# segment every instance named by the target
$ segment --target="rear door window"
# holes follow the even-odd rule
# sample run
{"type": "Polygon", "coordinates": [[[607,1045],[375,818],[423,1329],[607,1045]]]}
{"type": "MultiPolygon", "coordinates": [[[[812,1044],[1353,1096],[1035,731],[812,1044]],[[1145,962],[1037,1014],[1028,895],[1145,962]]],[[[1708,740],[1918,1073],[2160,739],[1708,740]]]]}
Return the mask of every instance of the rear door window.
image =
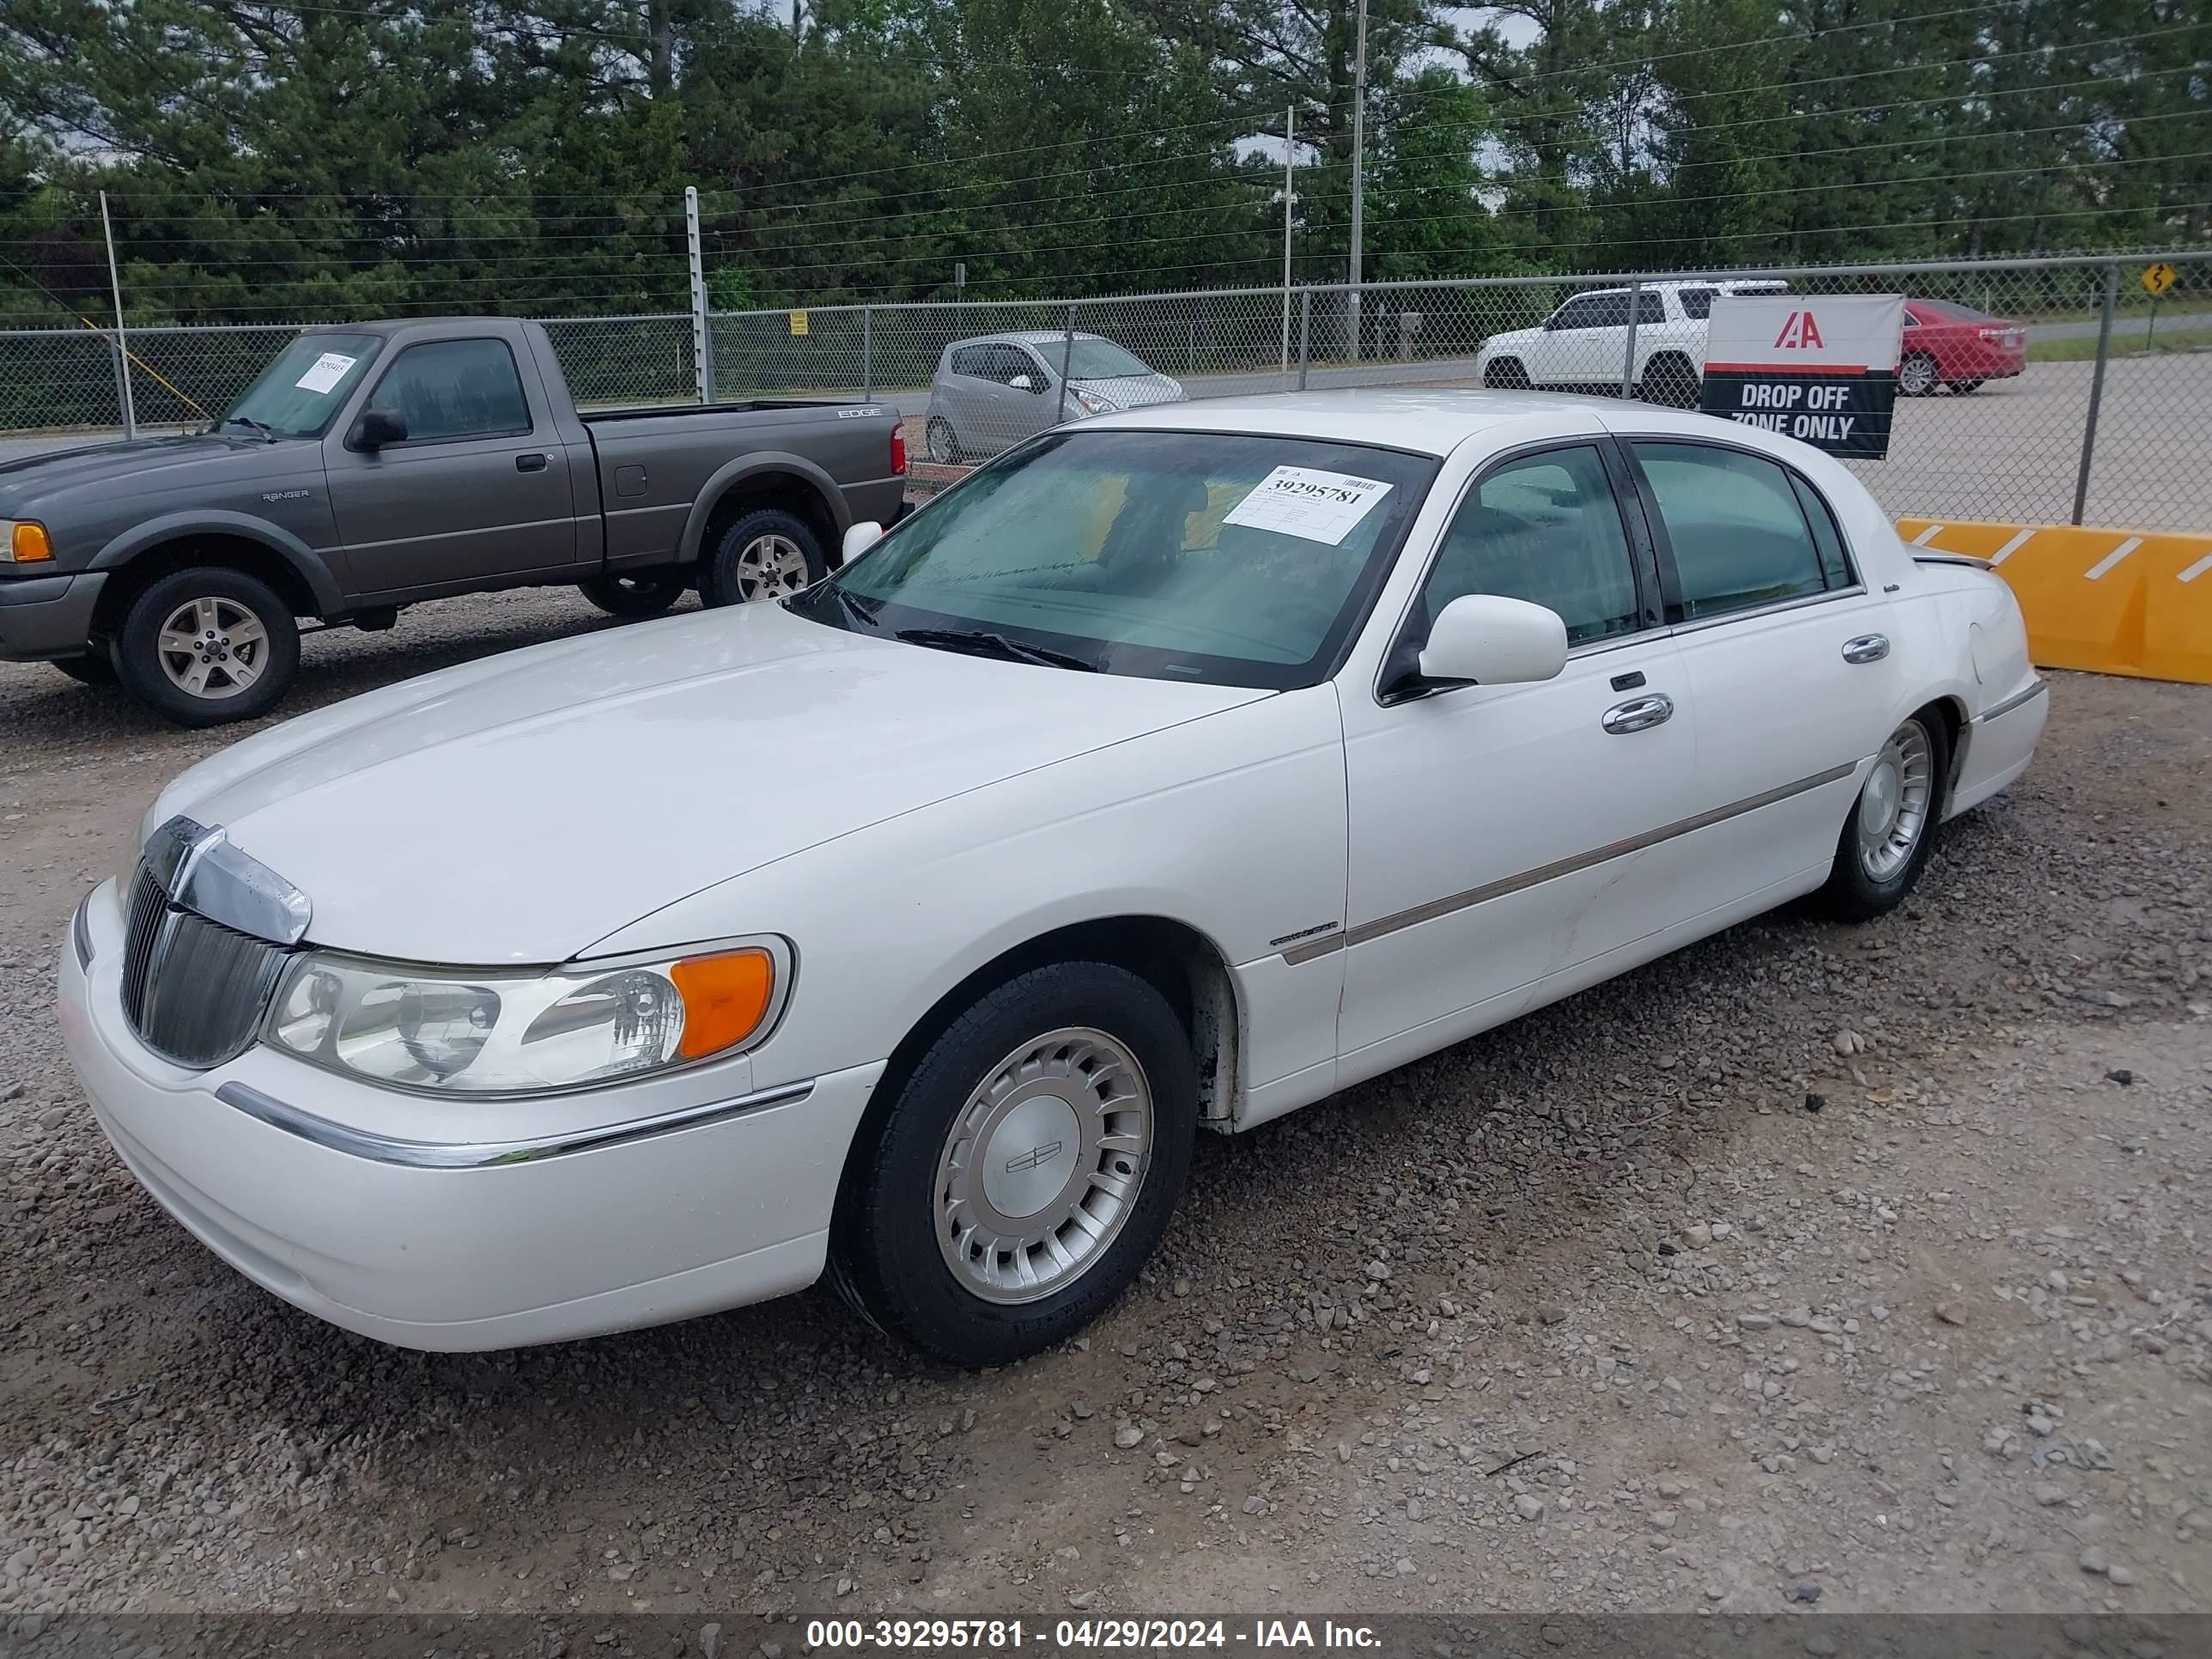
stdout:
{"type": "Polygon", "coordinates": [[[1848,581],[1838,536],[1831,556],[1824,556],[1791,474],[1778,463],[1746,452],[1698,443],[1639,440],[1630,446],[1655,499],[1671,549],[1679,583],[1683,620],[1697,620],[1822,593],[1848,581]]]}

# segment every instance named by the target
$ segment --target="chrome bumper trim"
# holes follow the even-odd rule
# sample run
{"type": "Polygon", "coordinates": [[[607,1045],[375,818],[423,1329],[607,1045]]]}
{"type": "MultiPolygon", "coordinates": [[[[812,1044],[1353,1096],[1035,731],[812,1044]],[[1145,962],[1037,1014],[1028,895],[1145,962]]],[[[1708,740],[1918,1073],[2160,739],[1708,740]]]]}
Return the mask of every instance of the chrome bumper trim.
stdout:
{"type": "Polygon", "coordinates": [[[435,1143],[386,1136],[343,1125],[294,1107],[247,1085],[231,1081],[216,1089],[216,1099],[263,1122],[325,1148],[374,1162],[416,1169],[461,1170],[507,1166],[583,1152],[707,1125],[805,1099],[813,1091],[813,1079],[806,1079],[724,1101],[714,1102],[598,1127],[534,1138],[495,1142],[435,1143]]]}
{"type": "Polygon", "coordinates": [[[1972,724],[1979,725],[1988,723],[2046,693],[2049,682],[2039,678],[2028,687],[1994,705],[1975,718],[1972,724]]]}

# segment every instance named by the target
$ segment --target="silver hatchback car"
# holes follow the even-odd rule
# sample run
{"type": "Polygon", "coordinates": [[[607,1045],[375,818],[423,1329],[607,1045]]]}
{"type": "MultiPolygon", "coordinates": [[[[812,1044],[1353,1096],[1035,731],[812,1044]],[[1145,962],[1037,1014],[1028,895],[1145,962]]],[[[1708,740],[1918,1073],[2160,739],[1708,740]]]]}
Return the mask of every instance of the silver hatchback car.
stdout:
{"type": "Polygon", "coordinates": [[[1187,400],[1182,386],[1109,340],[1091,334],[1043,331],[988,335],[955,342],[945,347],[932,383],[926,434],[929,459],[948,465],[988,457],[1050,427],[1094,414],[1187,400]],[[1067,371],[1064,389],[1059,374],[1064,358],[1067,371]]]}

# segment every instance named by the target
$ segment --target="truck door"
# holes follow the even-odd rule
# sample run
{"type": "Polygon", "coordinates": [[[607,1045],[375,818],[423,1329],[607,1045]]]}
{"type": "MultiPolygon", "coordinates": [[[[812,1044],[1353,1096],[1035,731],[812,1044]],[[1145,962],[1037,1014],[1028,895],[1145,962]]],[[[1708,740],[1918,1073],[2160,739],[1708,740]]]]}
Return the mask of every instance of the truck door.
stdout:
{"type": "Polygon", "coordinates": [[[579,567],[578,507],[568,467],[538,375],[520,367],[509,342],[496,337],[442,338],[406,346],[386,365],[362,408],[395,414],[404,427],[404,438],[368,447],[359,421],[325,441],[331,501],[360,597],[368,601],[472,588],[504,579],[574,572],[579,567]]]}

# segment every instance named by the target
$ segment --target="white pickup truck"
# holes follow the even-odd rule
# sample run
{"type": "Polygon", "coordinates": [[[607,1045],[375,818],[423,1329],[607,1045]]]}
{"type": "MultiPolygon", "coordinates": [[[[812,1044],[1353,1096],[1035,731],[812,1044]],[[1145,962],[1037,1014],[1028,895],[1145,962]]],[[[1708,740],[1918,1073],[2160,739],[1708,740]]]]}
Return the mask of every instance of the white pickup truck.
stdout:
{"type": "Polygon", "coordinates": [[[1629,359],[1632,293],[1635,308],[1633,384],[1636,394],[1648,401],[1687,409],[1698,405],[1711,305],[1716,295],[1788,292],[1788,283],[1778,280],[1712,281],[1686,280],[1595,290],[1574,296],[1537,327],[1498,333],[1486,340],[1475,360],[1482,386],[1499,389],[1539,388],[1619,394],[1629,359]]]}

